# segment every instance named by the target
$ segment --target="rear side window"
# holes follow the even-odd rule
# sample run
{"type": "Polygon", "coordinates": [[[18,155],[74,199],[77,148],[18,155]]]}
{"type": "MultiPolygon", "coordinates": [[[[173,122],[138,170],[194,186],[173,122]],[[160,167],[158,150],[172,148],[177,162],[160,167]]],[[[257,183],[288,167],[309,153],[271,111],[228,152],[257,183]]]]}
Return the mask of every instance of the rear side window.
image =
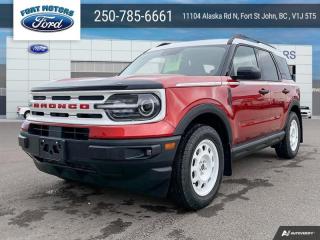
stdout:
{"type": "Polygon", "coordinates": [[[272,57],[269,52],[263,50],[257,49],[257,53],[258,61],[261,72],[261,76],[262,80],[268,80],[275,81],[279,80],[276,66],[274,62],[272,57]]]}
{"type": "Polygon", "coordinates": [[[276,61],[278,65],[282,80],[283,79],[290,80],[292,79],[289,68],[287,64],[286,59],[278,56],[275,56],[276,61]]]}
{"type": "Polygon", "coordinates": [[[239,67],[258,67],[256,56],[253,48],[244,46],[239,46],[237,49],[233,59],[232,66],[233,66],[232,69],[231,73],[232,75],[236,75],[239,67]]]}

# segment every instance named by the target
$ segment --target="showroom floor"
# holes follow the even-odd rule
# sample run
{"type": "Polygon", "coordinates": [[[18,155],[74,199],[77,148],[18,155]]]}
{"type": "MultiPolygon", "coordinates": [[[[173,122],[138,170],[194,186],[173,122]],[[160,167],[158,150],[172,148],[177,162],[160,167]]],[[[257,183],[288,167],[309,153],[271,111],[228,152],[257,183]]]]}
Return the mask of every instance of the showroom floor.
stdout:
{"type": "Polygon", "coordinates": [[[20,150],[17,144],[17,136],[20,123],[0,122],[0,225],[1,239],[33,239],[66,239],[70,240],[127,239],[170,239],[174,240],[209,239],[272,239],[279,225],[320,225],[320,136],[320,120],[304,120],[305,142],[301,147],[299,154],[294,160],[282,161],[277,159],[273,149],[269,148],[243,159],[234,161],[234,175],[230,177],[225,177],[218,196],[210,206],[198,212],[187,213],[176,207],[170,202],[115,190],[96,188],[73,183],[67,183],[55,177],[47,175],[38,171],[28,156],[20,150]]]}

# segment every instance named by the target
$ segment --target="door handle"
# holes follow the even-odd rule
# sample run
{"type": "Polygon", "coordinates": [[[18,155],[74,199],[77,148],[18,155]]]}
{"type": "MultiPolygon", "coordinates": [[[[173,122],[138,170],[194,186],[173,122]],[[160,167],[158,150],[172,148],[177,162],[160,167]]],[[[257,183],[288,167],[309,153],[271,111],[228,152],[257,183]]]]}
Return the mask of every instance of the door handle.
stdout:
{"type": "Polygon", "coordinates": [[[282,93],[287,94],[291,91],[285,88],[282,90],[282,93]]]}
{"type": "Polygon", "coordinates": [[[268,94],[270,91],[266,89],[263,88],[259,90],[259,93],[263,95],[268,94]]]}

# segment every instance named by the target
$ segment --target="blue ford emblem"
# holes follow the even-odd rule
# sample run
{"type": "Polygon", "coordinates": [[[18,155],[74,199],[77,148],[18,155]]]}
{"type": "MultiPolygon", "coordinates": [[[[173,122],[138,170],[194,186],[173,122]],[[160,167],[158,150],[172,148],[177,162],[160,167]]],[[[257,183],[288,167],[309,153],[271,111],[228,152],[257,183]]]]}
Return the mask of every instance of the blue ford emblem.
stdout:
{"type": "Polygon", "coordinates": [[[29,48],[29,52],[37,54],[43,54],[48,52],[49,50],[49,48],[45,45],[38,44],[34,45],[31,45],[29,48]]]}
{"type": "Polygon", "coordinates": [[[38,14],[34,14],[26,17],[21,20],[21,22],[22,26],[28,29],[33,31],[44,32],[53,32],[62,31],[67,29],[73,26],[74,22],[73,19],[68,16],[54,13],[40,13],[38,14]]]}

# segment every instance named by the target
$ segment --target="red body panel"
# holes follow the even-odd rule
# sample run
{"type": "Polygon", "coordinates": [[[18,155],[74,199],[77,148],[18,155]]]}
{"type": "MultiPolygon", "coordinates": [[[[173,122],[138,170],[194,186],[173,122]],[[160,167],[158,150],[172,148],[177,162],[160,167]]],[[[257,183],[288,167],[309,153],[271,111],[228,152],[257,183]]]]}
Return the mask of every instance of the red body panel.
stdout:
{"type": "Polygon", "coordinates": [[[263,88],[267,89],[267,86],[263,84],[261,85],[254,85],[252,81],[243,81],[240,85],[235,87],[231,89],[232,97],[232,110],[234,118],[233,119],[234,145],[260,136],[270,131],[268,127],[270,121],[272,121],[272,117],[270,113],[270,98],[269,94],[263,95],[259,94],[259,89],[263,88]]]}
{"type": "Polygon", "coordinates": [[[168,123],[167,121],[163,120],[163,121],[155,123],[118,126],[106,126],[84,125],[65,124],[57,123],[36,122],[26,121],[24,122],[21,128],[23,131],[27,131],[28,127],[30,123],[36,123],[46,125],[50,125],[68,127],[89,128],[89,135],[90,139],[135,139],[152,138],[172,136],[175,128],[168,123]]]}
{"type": "MultiPolygon", "coordinates": [[[[265,82],[267,81],[240,81],[238,85],[229,85],[228,82],[233,80],[229,77],[208,76],[204,77],[173,75],[153,75],[151,76],[141,76],[127,77],[126,80],[135,79],[146,79],[161,82],[166,90],[167,111],[165,119],[159,122],[154,123],[116,126],[97,126],[77,125],[77,127],[85,127],[90,129],[90,138],[95,139],[117,139],[150,138],[172,136],[177,126],[183,118],[192,108],[204,103],[213,105],[223,111],[227,116],[232,132],[233,137],[232,144],[238,144],[283,129],[286,119],[290,103],[294,98],[299,99],[298,88],[292,85],[293,81],[265,82]],[[183,83],[218,83],[211,86],[190,86],[182,87],[176,85],[183,83]],[[263,95],[258,92],[262,88],[270,90],[270,93],[263,95]],[[284,88],[291,91],[287,94],[281,93],[284,88]],[[231,104],[228,100],[228,90],[231,94],[231,104]]],[[[61,126],[75,126],[66,124],[41,123],[43,124],[61,126]]],[[[21,129],[26,130],[30,122],[26,121],[23,125],[21,129]]]]}

